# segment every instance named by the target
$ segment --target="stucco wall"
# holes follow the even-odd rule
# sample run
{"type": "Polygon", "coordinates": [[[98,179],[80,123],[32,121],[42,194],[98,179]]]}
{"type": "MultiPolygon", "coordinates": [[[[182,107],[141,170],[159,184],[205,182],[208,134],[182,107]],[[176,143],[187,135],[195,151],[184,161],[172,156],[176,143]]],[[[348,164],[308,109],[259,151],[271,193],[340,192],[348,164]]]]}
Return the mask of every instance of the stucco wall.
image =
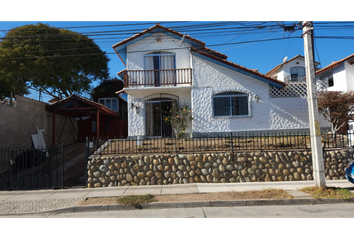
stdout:
{"type": "MultiPolygon", "coordinates": [[[[213,63],[195,56],[193,56],[193,66],[194,84],[192,92],[193,132],[215,132],[269,130],[308,129],[308,121],[307,102],[306,98],[294,97],[269,98],[269,86],[268,84],[245,75],[213,63]],[[213,117],[212,96],[223,91],[241,91],[249,94],[250,112],[250,117],[213,117]],[[259,100],[257,103],[255,95],[259,96],[259,100]]],[[[328,125],[321,117],[321,127],[327,127],[328,125]]]]}
{"type": "MultiPolygon", "coordinates": [[[[52,142],[52,114],[45,111],[45,106],[48,104],[21,96],[16,96],[16,106],[14,107],[0,105],[0,146],[15,146],[30,145],[32,141],[30,136],[37,133],[37,128],[46,130],[43,133],[45,143],[48,144],[52,142]]],[[[62,134],[60,141],[65,143],[74,142],[75,140],[75,134],[68,119],[62,134]]],[[[57,114],[56,121],[57,140],[59,137],[60,131],[62,131],[62,126],[64,125],[65,117],[57,114]]],[[[75,125],[75,120],[73,122],[75,125]]]]}
{"type": "Polygon", "coordinates": [[[159,51],[159,50],[167,52],[174,53],[176,57],[175,61],[176,63],[176,68],[190,68],[190,45],[184,42],[182,46],[179,46],[180,40],[171,37],[165,34],[161,33],[156,33],[142,40],[127,47],[127,70],[144,70],[144,55],[151,52],[155,51],[159,51]],[[161,38],[161,42],[157,42],[157,38],[161,38]]]}

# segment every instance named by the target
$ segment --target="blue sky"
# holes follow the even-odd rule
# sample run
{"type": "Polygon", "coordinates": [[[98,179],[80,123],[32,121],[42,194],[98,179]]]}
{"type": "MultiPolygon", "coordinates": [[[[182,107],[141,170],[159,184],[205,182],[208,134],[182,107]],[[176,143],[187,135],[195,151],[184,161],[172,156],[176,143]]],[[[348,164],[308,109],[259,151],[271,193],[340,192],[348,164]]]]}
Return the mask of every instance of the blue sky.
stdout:
{"type": "MultiPolygon", "coordinates": [[[[154,25],[158,22],[162,25],[173,29],[180,32],[190,34],[190,36],[206,43],[207,47],[222,53],[228,56],[228,60],[251,69],[257,69],[264,74],[282,62],[285,57],[291,58],[299,54],[304,55],[304,46],[303,39],[299,37],[302,33],[302,29],[292,33],[286,32],[281,28],[255,29],[248,26],[262,26],[261,21],[253,22],[245,22],[238,24],[215,21],[201,22],[192,21],[183,23],[170,21],[132,21],[128,22],[122,21],[0,21],[0,37],[4,37],[7,30],[17,27],[29,24],[46,23],[51,26],[64,28],[84,34],[89,34],[107,55],[110,60],[108,67],[112,77],[117,77],[116,73],[124,69],[125,67],[113,50],[112,45],[125,39],[154,25]],[[276,38],[283,38],[279,40],[245,43],[243,42],[265,40],[276,38]],[[209,28],[202,27],[209,23],[209,28]],[[295,37],[297,38],[285,39],[289,37],[295,37]]],[[[354,53],[353,42],[354,44],[354,24],[348,24],[337,22],[332,24],[329,22],[325,25],[319,21],[314,21],[315,36],[344,36],[353,37],[352,39],[333,39],[315,38],[315,60],[321,63],[320,67],[324,67],[334,61],[337,61],[349,55],[354,53]]],[[[32,91],[28,97],[38,99],[38,92],[32,91]]],[[[47,101],[52,97],[43,95],[43,101],[47,101]]],[[[287,21],[286,24],[291,25],[295,21],[287,21]]]]}

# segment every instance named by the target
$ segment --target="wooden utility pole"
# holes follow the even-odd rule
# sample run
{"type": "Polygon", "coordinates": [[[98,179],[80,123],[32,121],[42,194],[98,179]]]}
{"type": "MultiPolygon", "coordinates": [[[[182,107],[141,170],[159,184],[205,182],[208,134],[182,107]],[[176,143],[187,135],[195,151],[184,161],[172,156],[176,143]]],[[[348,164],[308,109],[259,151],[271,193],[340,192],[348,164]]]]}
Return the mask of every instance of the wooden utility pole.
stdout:
{"type": "Polygon", "coordinates": [[[310,137],[312,153],[313,170],[313,174],[315,186],[320,187],[324,187],[326,186],[324,166],[321,141],[321,135],[319,119],[317,97],[316,89],[315,70],[314,58],[313,53],[314,53],[313,38],[313,29],[312,22],[305,21],[303,24],[303,33],[305,58],[306,74],[307,93],[309,117],[310,137]]]}

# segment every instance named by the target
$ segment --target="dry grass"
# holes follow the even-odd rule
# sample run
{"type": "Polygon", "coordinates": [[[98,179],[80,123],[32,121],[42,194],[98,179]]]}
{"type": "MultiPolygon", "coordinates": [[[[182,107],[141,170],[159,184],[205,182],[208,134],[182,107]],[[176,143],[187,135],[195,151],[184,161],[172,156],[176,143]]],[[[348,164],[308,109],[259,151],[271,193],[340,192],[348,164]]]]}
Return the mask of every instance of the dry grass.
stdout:
{"type": "Polygon", "coordinates": [[[96,198],[89,198],[79,204],[81,205],[104,205],[115,204],[119,203],[128,205],[139,206],[139,204],[155,201],[158,202],[190,202],[213,201],[223,201],[259,199],[290,199],[294,198],[284,190],[280,189],[265,189],[267,190],[255,191],[233,192],[210,193],[188,194],[159,195],[152,197],[153,195],[148,194],[138,200],[137,196],[116,197],[96,198]]]}
{"type": "Polygon", "coordinates": [[[332,198],[339,199],[348,200],[354,196],[348,189],[343,189],[331,187],[325,187],[321,188],[317,187],[307,187],[300,190],[310,194],[316,199],[328,198],[332,198]]]}

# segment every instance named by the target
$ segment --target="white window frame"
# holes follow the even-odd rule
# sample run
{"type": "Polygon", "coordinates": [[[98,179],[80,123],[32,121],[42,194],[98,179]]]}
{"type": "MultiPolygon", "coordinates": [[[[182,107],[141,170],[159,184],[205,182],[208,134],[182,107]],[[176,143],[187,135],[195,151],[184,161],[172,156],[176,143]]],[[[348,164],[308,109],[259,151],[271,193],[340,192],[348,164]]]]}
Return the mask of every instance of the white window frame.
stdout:
{"type": "Polygon", "coordinates": [[[119,112],[119,99],[117,98],[99,98],[98,100],[98,104],[99,103],[103,105],[110,109],[113,111],[119,112]],[[113,101],[112,101],[113,99],[117,100],[117,111],[112,109],[112,106],[111,108],[107,107],[106,101],[109,100],[111,100],[111,106],[113,105],[113,101]],[[103,104],[101,102],[102,99],[104,102],[103,104]]]}
{"type": "Polygon", "coordinates": [[[290,81],[293,82],[302,82],[305,80],[302,78],[300,79],[299,77],[301,76],[306,77],[306,71],[305,67],[299,66],[295,66],[297,67],[292,67],[290,70],[290,81]],[[297,80],[295,81],[296,80],[292,80],[292,75],[295,75],[295,73],[292,74],[292,71],[295,71],[296,69],[297,80]],[[302,69],[304,73],[304,75],[299,75],[299,71],[297,70],[302,69]]]}

